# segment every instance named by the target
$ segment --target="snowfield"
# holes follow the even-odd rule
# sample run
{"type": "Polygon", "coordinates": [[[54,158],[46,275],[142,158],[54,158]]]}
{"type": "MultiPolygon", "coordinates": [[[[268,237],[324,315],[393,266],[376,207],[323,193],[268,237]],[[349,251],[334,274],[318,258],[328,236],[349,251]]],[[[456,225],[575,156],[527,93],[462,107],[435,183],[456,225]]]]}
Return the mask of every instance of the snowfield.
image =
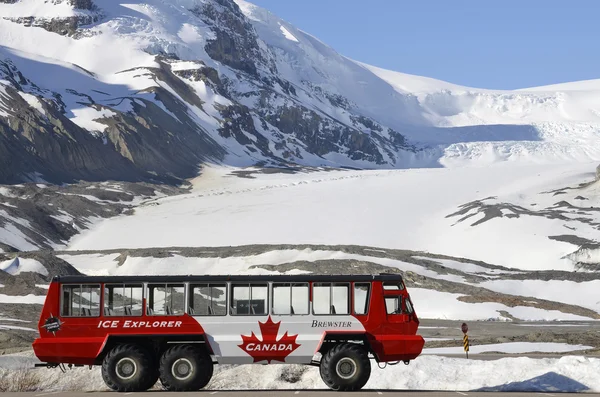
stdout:
{"type": "MultiPolygon", "coordinates": [[[[373,362],[371,377],[364,389],[399,390],[475,391],[479,390],[502,391],[559,392],[600,392],[600,379],[597,375],[600,370],[600,359],[572,356],[554,359],[508,358],[491,361],[484,361],[442,357],[431,355],[424,355],[414,360],[408,367],[402,364],[379,369],[373,362]]],[[[213,377],[206,390],[223,390],[322,389],[326,387],[319,375],[318,368],[293,365],[243,365],[239,366],[217,366],[213,377]]],[[[68,390],[87,391],[103,391],[108,390],[102,380],[99,369],[96,367],[91,371],[86,368],[76,368],[64,374],[58,369],[37,369],[29,372],[30,378],[38,381],[38,390],[47,392],[68,390]]],[[[37,360],[31,356],[22,353],[17,355],[0,356],[0,377],[4,373],[8,373],[8,379],[22,377],[23,368],[31,367],[37,360]]]]}
{"type": "Polygon", "coordinates": [[[73,238],[68,245],[68,250],[95,250],[119,248],[226,246],[253,244],[351,244],[388,248],[409,249],[472,259],[516,269],[539,270],[543,269],[574,270],[574,262],[567,256],[577,249],[575,245],[548,237],[570,234],[593,241],[599,238],[597,224],[600,220],[600,213],[592,208],[600,207],[600,189],[598,183],[584,188],[569,190],[557,196],[552,191],[592,181],[595,162],[565,164],[521,164],[501,163],[490,166],[468,166],[452,168],[375,171],[348,171],[287,174],[255,175],[255,180],[228,175],[227,168],[206,168],[201,177],[194,181],[195,188],[188,194],[154,200],[137,208],[134,215],[109,219],[73,238]],[[582,207],[562,214],[563,219],[554,217],[552,210],[560,200],[582,207]],[[491,209],[500,215],[480,223],[491,209]],[[508,202],[511,207],[495,209],[508,202]],[[481,201],[469,207],[464,206],[477,200],[481,201]],[[587,217],[582,215],[586,208],[590,211],[587,217]],[[577,195],[586,199],[575,201],[577,195]]]}

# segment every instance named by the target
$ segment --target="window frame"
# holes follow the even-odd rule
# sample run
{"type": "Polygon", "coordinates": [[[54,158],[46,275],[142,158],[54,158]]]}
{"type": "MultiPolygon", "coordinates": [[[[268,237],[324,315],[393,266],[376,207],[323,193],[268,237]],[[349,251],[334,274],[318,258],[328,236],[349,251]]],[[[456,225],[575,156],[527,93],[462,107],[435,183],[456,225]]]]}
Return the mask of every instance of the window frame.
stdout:
{"type": "Polygon", "coordinates": [[[176,317],[185,315],[187,313],[186,306],[186,297],[188,289],[186,282],[176,283],[170,283],[166,282],[164,283],[147,283],[145,286],[147,290],[146,299],[145,298],[146,304],[143,313],[144,316],[153,317],[176,317]],[[171,314],[167,313],[155,313],[153,308],[154,304],[154,290],[152,296],[152,308],[150,303],[151,289],[155,289],[158,287],[165,287],[165,299],[166,301],[167,292],[166,290],[169,285],[171,289],[172,288],[183,288],[183,309],[181,313],[175,313],[171,314]],[[149,315],[148,310],[152,309],[153,313],[149,315]]]}
{"type": "MultiPolygon", "coordinates": [[[[103,302],[102,304],[103,284],[101,283],[90,283],[86,284],[82,283],[60,283],[60,289],[59,312],[61,318],[98,318],[102,315],[103,302]],[[98,304],[98,315],[81,315],[81,310],[83,307],[80,300],[79,305],[79,315],[64,315],[64,304],[65,298],[64,294],[65,290],[64,286],[78,286],[81,294],[79,298],[83,298],[83,287],[85,286],[90,289],[96,287],[98,288],[99,301],[98,304]]],[[[69,307],[72,308],[73,296],[70,296],[69,307]]],[[[75,288],[70,288],[72,294],[74,289],[75,288]]],[[[92,302],[91,300],[88,302],[92,302]]]]}
{"type": "MultiPolygon", "coordinates": [[[[107,317],[111,318],[116,317],[140,317],[144,315],[145,309],[144,301],[146,297],[146,287],[144,283],[140,282],[139,283],[133,282],[128,283],[125,282],[121,283],[103,283],[102,300],[102,313],[103,317],[107,317]],[[118,290],[114,286],[119,286],[121,291],[125,291],[125,286],[128,285],[130,289],[135,288],[140,288],[142,293],[141,304],[141,310],[140,314],[133,314],[133,310],[131,315],[127,314],[125,309],[126,305],[123,305],[123,314],[105,314],[104,310],[109,308],[104,305],[108,302],[108,298],[106,294],[108,288],[113,286],[113,293],[118,290]]],[[[132,299],[130,295],[130,297],[123,295],[125,299],[126,298],[132,299]]]]}
{"type": "MultiPolygon", "coordinates": [[[[188,296],[186,308],[186,313],[192,316],[207,317],[223,317],[228,315],[229,311],[229,283],[225,282],[220,283],[216,282],[216,283],[207,282],[205,283],[187,283],[187,294],[188,296]],[[212,286],[224,286],[225,290],[225,314],[208,314],[190,313],[191,306],[188,303],[193,302],[194,296],[194,287],[205,286],[209,288],[212,286]]],[[[211,295],[211,308],[213,300],[211,295]]]]}
{"type": "Polygon", "coordinates": [[[311,285],[310,295],[312,304],[311,307],[311,314],[317,316],[351,316],[353,311],[352,310],[352,297],[353,299],[352,282],[312,282],[311,285]],[[329,293],[330,297],[329,302],[329,313],[325,313],[319,314],[314,312],[314,290],[315,286],[321,286],[329,284],[329,293]],[[348,309],[347,313],[332,313],[331,308],[333,305],[333,286],[348,286],[348,309]]]}
{"type": "Polygon", "coordinates": [[[271,296],[272,296],[270,308],[270,314],[277,316],[306,316],[311,315],[311,287],[309,282],[271,282],[271,296]],[[279,314],[275,313],[273,306],[275,302],[274,294],[274,290],[277,285],[279,287],[288,285],[290,290],[290,308],[294,307],[292,306],[293,297],[293,288],[298,286],[302,287],[306,286],[307,291],[306,313],[297,313],[279,314]]]}
{"type": "Polygon", "coordinates": [[[268,281],[262,282],[228,282],[229,288],[228,293],[230,298],[228,302],[228,314],[231,316],[241,317],[246,316],[250,316],[254,317],[259,316],[266,316],[270,315],[270,286],[272,283],[268,281]],[[237,313],[233,313],[232,306],[234,302],[233,296],[234,292],[236,286],[245,286],[249,288],[249,296],[248,300],[250,305],[252,304],[252,287],[266,287],[265,309],[265,313],[256,314],[248,313],[243,313],[241,314],[237,313]]]}

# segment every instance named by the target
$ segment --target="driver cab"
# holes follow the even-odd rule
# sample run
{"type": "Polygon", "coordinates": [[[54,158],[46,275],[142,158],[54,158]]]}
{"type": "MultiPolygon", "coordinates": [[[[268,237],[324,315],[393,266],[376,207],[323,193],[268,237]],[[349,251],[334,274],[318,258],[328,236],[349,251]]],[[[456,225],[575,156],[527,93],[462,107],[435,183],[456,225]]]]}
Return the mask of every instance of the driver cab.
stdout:
{"type": "Polygon", "coordinates": [[[406,294],[405,287],[402,281],[397,282],[383,282],[384,297],[387,319],[388,322],[393,323],[405,323],[410,322],[414,311],[409,298],[406,294]]]}

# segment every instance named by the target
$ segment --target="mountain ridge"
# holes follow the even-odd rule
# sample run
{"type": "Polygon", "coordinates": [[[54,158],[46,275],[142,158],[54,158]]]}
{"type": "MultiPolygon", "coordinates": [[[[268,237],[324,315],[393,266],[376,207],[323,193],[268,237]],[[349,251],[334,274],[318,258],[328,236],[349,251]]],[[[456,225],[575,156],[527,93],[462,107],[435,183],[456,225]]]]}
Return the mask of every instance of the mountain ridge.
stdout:
{"type": "Polygon", "coordinates": [[[0,151],[5,159],[0,184],[39,179],[54,182],[115,179],[173,183],[195,176],[204,163],[217,163],[236,166],[301,166],[371,168],[439,167],[510,160],[531,161],[600,160],[600,102],[593,90],[582,93],[480,90],[381,69],[346,58],[315,37],[244,0],[135,0],[124,6],[113,0],[95,4],[90,0],[57,0],[38,4],[31,0],[0,2],[0,49],[0,151]]]}

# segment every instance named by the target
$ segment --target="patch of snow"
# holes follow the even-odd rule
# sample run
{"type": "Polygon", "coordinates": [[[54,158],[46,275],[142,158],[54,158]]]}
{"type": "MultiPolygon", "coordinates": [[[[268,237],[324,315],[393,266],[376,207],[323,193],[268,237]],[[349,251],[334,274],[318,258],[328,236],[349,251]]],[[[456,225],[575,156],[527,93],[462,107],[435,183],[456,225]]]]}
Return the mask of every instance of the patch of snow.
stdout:
{"type": "Polygon", "coordinates": [[[428,319],[451,319],[472,320],[505,319],[500,315],[500,311],[505,311],[517,318],[524,321],[551,321],[564,320],[581,321],[590,320],[590,318],[554,310],[546,310],[525,306],[510,307],[500,303],[491,302],[477,303],[468,303],[457,300],[458,298],[465,295],[444,292],[414,287],[408,289],[416,312],[419,318],[428,319]]]}
{"type": "Polygon", "coordinates": [[[174,71],[195,70],[198,70],[203,68],[204,66],[201,64],[197,62],[191,61],[178,61],[180,62],[175,62],[171,64],[171,69],[174,71]]]}
{"type": "Polygon", "coordinates": [[[2,186],[0,186],[0,195],[7,197],[16,197],[10,192],[12,191],[10,188],[2,186]]]}
{"type": "Polygon", "coordinates": [[[584,282],[577,282],[565,280],[492,280],[483,282],[478,285],[489,290],[514,295],[526,296],[585,307],[600,313],[600,301],[598,298],[598,292],[600,289],[600,280],[596,280],[584,282]]]}
{"type": "Polygon", "coordinates": [[[44,296],[39,296],[31,294],[25,295],[12,295],[0,294],[0,303],[7,304],[38,304],[43,305],[46,297],[44,296]]]}
{"type": "Polygon", "coordinates": [[[23,323],[30,323],[30,321],[23,320],[10,318],[4,317],[2,317],[2,313],[0,313],[0,321],[20,322],[23,323]]]}
{"type": "Polygon", "coordinates": [[[93,131],[104,132],[108,126],[97,121],[96,120],[105,118],[109,118],[116,115],[116,114],[108,109],[103,108],[99,110],[91,107],[80,107],[82,108],[72,109],[72,113],[75,115],[71,119],[74,123],[83,128],[91,132],[93,131]]]}
{"type": "Polygon", "coordinates": [[[419,326],[419,329],[448,329],[451,327],[435,326],[419,326]]]}
{"type": "Polygon", "coordinates": [[[14,258],[16,259],[0,262],[0,270],[8,273],[14,276],[26,272],[33,272],[48,276],[48,270],[38,261],[34,259],[18,258],[14,258]]]}
{"type": "Polygon", "coordinates": [[[44,115],[46,115],[45,111],[38,97],[34,96],[34,95],[23,92],[19,92],[19,94],[30,106],[38,111],[44,115]]]}
{"type": "MultiPolygon", "coordinates": [[[[487,344],[483,345],[471,344],[469,350],[469,354],[479,354],[487,352],[516,353],[557,353],[593,349],[593,346],[579,345],[572,345],[564,343],[556,343],[518,342],[508,342],[510,343],[487,344]]],[[[464,354],[463,346],[457,347],[423,348],[423,354],[464,354]]]]}
{"type": "Polygon", "coordinates": [[[583,323],[585,324],[515,324],[516,326],[531,327],[587,327],[590,325],[583,323]]]}
{"type": "MultiPolygon", "coordinates": [[[[500,270],[487,268],[482,266],[467,262],[459,262],[454,260],[435,258],[433,257],[417,256],[412,257],[416,259],[426,260],[438,263],[445,267],[467,273],[477,274],[475,273],[494,274],[502,274],[508,272],[500,270]]],[[[508,273],[514,273],[513,271],[508,273]]]]}
{"type": "Polygon", "coordinates": [[[60,254],[57,257],[67,262],[80,272],[87,275],[109,275],[112,270],[116,269],[118,264],[116,261],[120,254],[60,254]]]}
{"type": "Polygon", "coordinates": [[[4,224],[0,229],[0,241],[8,245],[20,249],[18,250],[27,251],[39,249],[24,233],[13,224],[9,222],[4,224]]]}
{"type": "Polygon", "coordinates": [[[74,221],[74,220],[73,216],[66,212],[62,210],[59,210],[60,214],[61,215],[51,215],[49,216],[63,223],[70,224],[74,221]]]}
{"type": "Polygon", "coordinates": [[[289,30],[284,27],[284,26],[280,24],[280,29],[283,34],[287,39],[295,42],[299,42],[297,38],[292,34],[291,34],[289,30]]]}
{"type": "Polygon", "coordinates": [[[25,0],[19,0],[17,3],[0,4],[0,15],[7,17],[33,17],[42,18],[65,17],[74,16],[84,12],[77,12],[67,1],[51,1],[25,0]]]}
{"type": "Polygon", "coordinates": [[[37,332],[37,329],[12,325],[0,324],[0,330],[19,330],[26,331],[37,332]]]}

